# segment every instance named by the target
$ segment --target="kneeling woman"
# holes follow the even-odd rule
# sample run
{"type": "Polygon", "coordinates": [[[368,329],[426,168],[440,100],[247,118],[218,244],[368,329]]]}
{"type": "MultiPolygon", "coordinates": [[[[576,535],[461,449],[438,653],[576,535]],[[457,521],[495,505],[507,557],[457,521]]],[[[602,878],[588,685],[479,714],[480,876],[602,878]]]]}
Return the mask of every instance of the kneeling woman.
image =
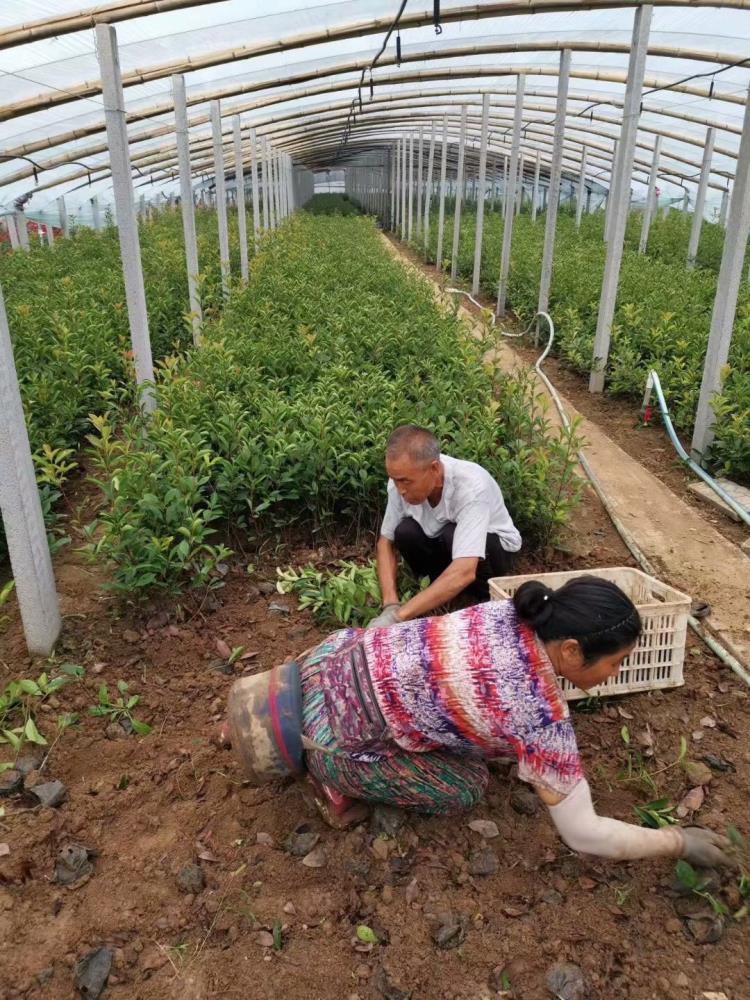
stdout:
{"type": "Polygon", "coordinates": [[[485,603],[441,617],[425,618],[370,630],[344,629],[326,638],[300,665],[307,767],[321,805],[342,820],[358,815],[357,802],[387,804],[429,814],[448,814],[470,809],[483,797],[488,781],[487,759],[516,760],[520,778],[534,787],[564,842],[576,851],[608,858],[683,857],[697,865],[729,864],[725,839],[701,828],[648,829],[597,815],[583,770],[568,709],[557,680],[561,677],[586,690],[615,675],[640,636],[641,624],[636,607],[616,585],[595,577],[578,577],[555,592],[536,580],[523,584],[512,600],[485,603]]]}

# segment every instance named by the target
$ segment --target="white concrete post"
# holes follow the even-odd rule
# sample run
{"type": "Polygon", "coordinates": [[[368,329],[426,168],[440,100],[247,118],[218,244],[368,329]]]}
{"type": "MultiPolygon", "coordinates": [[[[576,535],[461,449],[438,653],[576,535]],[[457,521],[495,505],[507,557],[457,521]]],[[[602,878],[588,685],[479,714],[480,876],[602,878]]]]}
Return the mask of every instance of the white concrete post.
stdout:
{"type": "Polygon", "coordinates": [[[431,134],[428,158],[427,175],[424,194],[424,217],[423,226],[424,248],[426,254],[429,245],[430,227],[430,206],[432,182],[433,178],[436,126],[434,119],[431,128],[431,134]]]}
{"type": "Polygon", "coordinates": [[[15,211],[15,221],[20,247],[26,251],[30,251],[30,243],[28,233],[27,222],[25,214],[21,211],[15,211]]]}
{"type": "Polygon", "coordinates": [[[719,222],[722,227],[726,228],[728,207],[729,203],[729,188],[727,187],[722,193],[721,203],[719,217],[719,222]]]}
{"type": "Polygon", "coordinates": [[[407,232],[407,139],[405,135],[402,139],[401,152],[401,224],[400,239],[405,240],[407,232]]]}
{"type": "Polygon", "coordinates": [[[414,170],[415,166],[414,159],[414,137],[412,133],[409,137],[408,166],[408,214],[407,241],[411,243],[413,235],[414,211],[414,189],[415,185],[414,170]]]}
{"type": "Polygon", "coordinates": [[[233,119],[233,133],[235,168],[235,180],[237,200],[238,224],[240,248],[241,273],[242,281],[246,283],[249,279],[248,245],[245,197],[244,170],[240,116],[236,115],[233,119]]]}
{"type": "Polygon", "coordinates": [[[21,248],[15,216],[14,214],[10,214],[6,217],[6,221],[12,250],[17,250],[21,248]]]}
{"type": "Polygon", "coordinates": [[[424,128],[420,124],[418,135],[418,149],[417,170],[416,191],[415,196],[416,208],[415,231],[415,239],[418,239],[422,231],[422,226],[423,216],[421,211],[422,203],[423,175],[423,154],[424,128]]]}
{"type": "Polygon", "coordinates": [[[446,178],[448,143],[448,115],[444,113],[443,120],[443,128],[442,151],[440,178],[439,211],[438,220],[438,229],[436,255],[436,266],[438,270],[442,270],[442,258],[443,246],[446,188],[446,178]]]}
{"type": "Polygon", "coordinates": [[[503,191],[501,201],[501,213],[503,218],[505,218],[507,210],[507,200],[509,184],[508,167],[508,158],[507,154],[503,154],[503,170],[502,174],[503,180],[503,191]]]}
{"type": "Polygon", "coordinates": [[[35,475],[19,386],[16,373],[4,299],[0,288],[0,406],[3,416],[0,426],[0,505],[27,647],[31,655],[49,656],[60,633],[61,623],[51,559],[35,475]]]}
{"type": "Polygon", "coordinates": [[[606,364],[608,359],[612,322],[614,315],[619,277],[630,198],[630,187],[642,96],[643,81],[653,7],[649,4],[636,8],[624,102],[618,159],[619,165],[615,199],[611,207],[611,229],[608,241],[598,319],[593,351],[593,361],[589,384],[590,392],[602,392],[604,385],[606,364]]]}
{"type": "Polygon", "coordinates": [[[194,345],[199,343],[202,324],[202,310],[198,287],[199,268],[191,171],[185,80],[183,75],[172,75],[172,85],[175,113],[177,151],[178,157],[181,203],[188,283],[189,301],[194,345]]]}
{"type": "Polygon", "coordinates": [[[580,229],[585,204],[586,186],[587,152],[587,146],[582,146],[581,161],[576,207],[576,228],[580,229]]]}
{"type": "MultiPolygon", "coordinates": [[[[508,198],[508,206],[515,206],[517,194],[515,185],[518,181],[518,173],[521,131],[523,120],[523,114],[525,91],[525,74],[518,74],[512,134],[509,175],[512,180],[508,198]]],[[[496,315],[501,316],[505,315],[514,221],[514,210],[508,210],[504,222],[500,270],[496,308],[496,315]]]]}
{"type": "Polygon", "coordinates": [[[655,142],[652,163],[649,179],[648,191],[643,216],[639,246],[639,254],[645,254],[647,247],[651,222],[655,214],[656,206],[656,188],[658,176],[662,137],[658,135],[655,142]]]}
{"type": "Polygon", "coordinates": [[[48,244],[51,249],[55,242],[54,229],[52,224],[48,224],[46,227],[47,239],[48,244]]]}
{"type": "Polygon", "coordinates": [[[711,161],[713,153],[715,138],[715,129],[710,126],[707,130],[699,182],[697,190],[688,248],[688,256],[687,265],[688,269],[694,269],[698,250],[711,167],[711,161]]]}
{"type": "Polygon", "coordinates": [[[391,211],[388,217],[388,227],[392,233],[396,226],[396,167],[397,157],[393,155],[393,146],[388,151],[388,160],[390,161],[391,173],[391,188],[390,192],[391,198],[391,211]]]}
{"type": "Polygon", "coordinates": [[[259,157],[262,164],[262,192],[263,214],[263,228],[264,232],[268,232],[270,225],[270,209],[269,188],[268,167],[267,144],[262,137],[259,142],[259,157]]]}
{"type": "Polygon", "coordinates": [[[277,226],[276,195],[275,184],[275,167],[273,151],[270,140],[266,140],[266,161],[268,165],[270,224],[271,229],[275,230],[277,226]]]}
{"type": "Polygon", "coordinates": [[[564,137],[571,58],[571,50],[562,50],[560,60],[552,158],[548,189],[544,247],[537,312],[547,312],[549,307],[549,297],[551,285],[557,216],[559,201],[564,137]]]}
{"type": "Polygon", "coordinates": [[[533,187],[532,195],[531,216],[532,223],[536,221],[538,208],[541,160],[541,151],[537,149],[535,160],[535,165],[533,187]]]}
{"type": "Polygon", "coordinates": [[[58,196],[57,201],[58,209],[60,217],[60,226],[64,238],[70,238],[70,229],[69,224],[64,196],[58,196]]]}
{"type": "Polygon", "coordinates": [[[225,170],[220,100],[213,100],[210,104],[212,131],[216,208],[217,212],[222,290],[225,299],[229,296],[230,288],[230,261],[227,214],[225,170]]]}
{"type": "Polygon", "coordinates": [[[612,206],[617,202],[617,187],[619,179],[619,159],[620,147],[618,139],[613,139],[612,165],[610,175],[610,187],[606,197],[604,226],[603,237],[605,242],[609,241],[611,228],[612,216],[612,206]]]}
{"type": "Polygon", "coordinates": [[[524,156],[522,151],[519,152],[517,191],[515,206],[515,214],[519,215],[521,212],[523,204],[523,193],[524,189],[523,185],[524,175],[524,156]]]}
{"type": "Polygon", "coordinates": [[[476,226],[472,286],[472,293],[475,297],[480,289],[483,236],[483,226],[485,202],[487,154],[489,124],[490,94],[486,92],[483,96],[480,141],[480,152],[478,186],[476,212],[476,226]]]}
{"type": "Polygon", "coordinates": [[[467,117],[468,110],[466,105],[461,106],[461,116],[456,184],[451,263],[450,275],[453,280],[457,274],[459,245],[464,172],[465,148],[467,117]]]}
{"type": "Polygon", "coordinates": [[[101,221],[101,215],[99,206],[98,197],[94,196],[90,200],[92,212],[93,227],[95,231],[99,232],[102,228],[101,221]]]}
{"type": "Polygon", "coordinates": [[[258,164],[257,141],[255,129],[251,127],[250,134],[251,181],[252,185],[253,226],[255,254],[258,254],[260,235],[260,211],[258,181],[258,164]]]}
{"type": "Polygon", "coordinates": [[[726,234],[716,290],[706,356],[691,448],[694,459],[700,462],[704,459],[713,439],[713,426],[715,418],[712,408],[714,396],[721,391],[722,372],[728,359],[750,226],[750,90],[748,95],[728,217],[726,234]]]}
{"type": "Polygon", "coordinates": [[[395,202],[394,225],[393,229],[394,233],[398,234],[400,228],[401,218],[401,145],[400,140],[396,140],[395,147],[395,202]]]}
{"type": "Polygon", "coordinates": [[[115,29],[111,25],[100,23],[95,27],[98,59],[100,67],[115,208],[123,271],[131,340],[138,385],[148,384],[141,394],[141,406],[145,412],[152,412],[156,402],[152,385],[154,378],[152,356],[135,205],[127,131],[126,115],[115,29]]]}

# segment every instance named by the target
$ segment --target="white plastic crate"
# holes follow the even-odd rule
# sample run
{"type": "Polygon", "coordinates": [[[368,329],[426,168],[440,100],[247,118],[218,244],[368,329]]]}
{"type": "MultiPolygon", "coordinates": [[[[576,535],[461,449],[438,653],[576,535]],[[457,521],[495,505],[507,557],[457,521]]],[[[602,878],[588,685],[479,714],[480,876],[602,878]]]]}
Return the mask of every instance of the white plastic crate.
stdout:
{"type": "Polygon", "coordinates": [[[619,675],[585,693],[563,678],[558,678],[567,700],[579,699],[590,695],[609,696],[682,686],[687,622],[691,604],[689,596],[639,570],[625,567],[614,567],[601,569],[499,577],[489,580],[491,600],[509,599],[526,580],[538,580],[555,590],[571,579],[585,575],[592,575],[615,582],[630,598],[638,609],[643,625],[643,631],[633,652],[624,660],[619,675]]]}

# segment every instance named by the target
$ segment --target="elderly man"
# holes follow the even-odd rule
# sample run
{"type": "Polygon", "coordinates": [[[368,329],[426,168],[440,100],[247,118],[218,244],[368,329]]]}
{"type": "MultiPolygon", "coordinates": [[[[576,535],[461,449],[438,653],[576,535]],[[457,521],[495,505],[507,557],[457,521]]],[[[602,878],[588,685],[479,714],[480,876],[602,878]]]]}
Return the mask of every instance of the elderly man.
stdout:
{"type": "Polygon", "coordinates": [[[521,548],[521,538],[506,508],[500,488],[487,471],[477,464],[441,454],[437,438],[429,431],[414,425],[404,425],[393,431],[387,445],[388,500],[377,548],[377,567],[384,610],[369,627],[381,627],[426,615],[465,591],[477,601],[489,599],[489,578],[510,574],[513,554],[521,548]],[[401,606],[397,591],[397,552],[403,557],[417,578],[430,577],[430,586],[401,606]]]}

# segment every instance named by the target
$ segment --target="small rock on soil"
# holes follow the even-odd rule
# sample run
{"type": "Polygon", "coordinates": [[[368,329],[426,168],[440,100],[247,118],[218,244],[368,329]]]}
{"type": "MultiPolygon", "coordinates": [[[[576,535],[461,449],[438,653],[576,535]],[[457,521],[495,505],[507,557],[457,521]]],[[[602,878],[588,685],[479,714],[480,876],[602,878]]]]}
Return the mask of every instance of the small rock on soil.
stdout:
{"type": "Polygon", "coordinates": [[[371,827],[372,833],[376,836],[395,837],[404,825],[406,818],[404,811],[396,808],[380,805],[373,808],[371,819],[371,827]]]}
{"type": "Polygon", "coordinates": [[[309,854],[319,841],[319,834],[312,830],[309,824],[301,824],[287,837],[284,845],[288,853],[295,857],[303,857],[309,854]]]}
{"type": "Polygon", "coordinates": [[[93,872],[92,858],[96,855],[83,845],[72,843],[64,846],[61,850],[56,861],[54,875],[54,881],[58,884],[65,886],[73,886],[88,878],[93,872]]]}
{"type": "Polygon", "coordinates": [[[487,876],[494,875],[498,869],[498,860],[497,856],[493,850],[489,848],[484,848],[473,853],[469,860],[469,873],[474,876],[487,876]]]}
{"type": "Polygon", "coordinates": [[[18,769],[7,769],[0,776],[0,797],[8,797],[17,794],[22,790],[23,784],[23,774],[18,769]]]}
{"type": "Polygon", "coordinates": [[[384,966],[380,966],[377,971],[374,978],[374,986],[382,1000],[410,1000],[411,994],[404,991],[394,984],[389,974],[384,966]]]}
{"type": "Polygon", "coordinates": [[[444,950],[452,949],[461,945],[465,940],[468,926],[468,917],[463,914],[444,913],[439,916],[437,925],[432,932],[432,938],[437,947],[444,950]]]}
{"type": "Polygon", "coordinates": [[[480,819],[469,822],[468,826],[473,831],[477,833],[485,839],[491,839],[499,836],[499,830],[497,826],[493,821],[480,819]]]}
{"type": "Polygon", "coordinates": [[[179,872],[177,878],[178,885],[182,891],[194,895],[198,895],[205,887],[205,876],[201,866],[194,864],[186,864],[179,872]]]}
{"type": "Polygon", "coordinates": [[[97,1000],[102,994],[109,978],[114,953],[108,948],[98,948],[88,953],[75,964],[74,971],[74,979],[75,985],[81,996],[89,1000],[97,1000]]]}
{"type": "Polygon", "coordinates": [[[539,806],[539,800],[537,794],[524,786],[517,786],[512,790],[510,798],[511,807],[519,814],[529,816],[533,816],[537,813],[539,806]]]}
{"type": "Polygon", "coordinates": [[[65,785],[58,780],[34,785],[30,790],[30,794],[35,797],[42,806],[51,808],[59,806],[65,800],[67,793],[65,785]]]}
{"type": "Polygon", "coordinates": [[[584,1000],[586,993],[586,984],[581,969],[577,966],[570,963],[557,963],[547,971],[546,982],[548,989],[552,995],[560,1000],[584,1000]]]}

